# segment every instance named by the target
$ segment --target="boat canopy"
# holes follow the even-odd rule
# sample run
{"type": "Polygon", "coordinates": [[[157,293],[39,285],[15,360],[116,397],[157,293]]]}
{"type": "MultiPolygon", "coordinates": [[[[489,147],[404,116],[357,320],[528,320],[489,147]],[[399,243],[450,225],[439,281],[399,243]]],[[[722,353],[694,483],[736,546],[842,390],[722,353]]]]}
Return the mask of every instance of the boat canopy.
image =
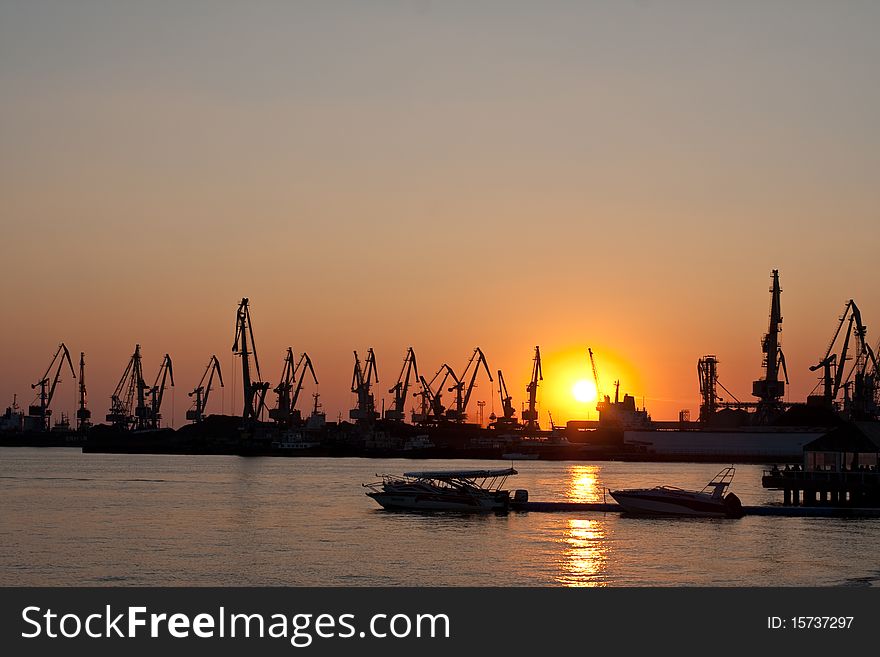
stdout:
{"type": "Polygon", "coordinates": [[[504,468],[506,469],[488,470],[456,470],[434,471],[405,472],[404,476],[408,477],[426,479],[483,479],[497,477],[504,477],[518,474],[514,468],[504,468]]]}

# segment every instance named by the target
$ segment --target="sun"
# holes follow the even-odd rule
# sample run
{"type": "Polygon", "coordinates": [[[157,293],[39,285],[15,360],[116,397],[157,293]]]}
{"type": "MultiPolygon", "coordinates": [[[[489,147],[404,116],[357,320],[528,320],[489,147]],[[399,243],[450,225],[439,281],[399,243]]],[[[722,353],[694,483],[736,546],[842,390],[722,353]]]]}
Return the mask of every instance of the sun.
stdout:
{"type": "Polygon", "coordinates": [[[572,389],[572,394],[576,401],[583,403],[587,403],[595,401],[597,398],[597,390],[594,382],[583,378],[575,383],[572,389]]]}

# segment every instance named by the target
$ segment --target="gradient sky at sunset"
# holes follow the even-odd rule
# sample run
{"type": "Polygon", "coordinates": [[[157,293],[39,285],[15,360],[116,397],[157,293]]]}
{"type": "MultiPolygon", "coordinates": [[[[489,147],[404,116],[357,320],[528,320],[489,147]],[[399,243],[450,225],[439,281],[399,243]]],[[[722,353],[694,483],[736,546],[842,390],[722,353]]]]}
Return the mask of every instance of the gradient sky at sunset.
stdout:
{"type": "MultiPolygon", "coordinates": [[[[493,371],[502,367],[519,408],[536,343],[545,355],[545,382],[591,377],[585,348],[595,350],[604,386],[617,378],[660,420],[698,406],[695,364],[701,354],[718,354],[721,381],[744,400],[761,370],[760,337],[766,331],[771,268],[781,270],[784,347],[792,380],[790,400],[802,400],[817,380],[808,369],[824,351],[847,298],[858,301],[873,344],[880,334],[877,256],[880,245],[879,3],[867,2],[58,2],[22,1],[0,3],[0,211],[5,318],[0,327],[0,402],[5,407],[16,392],[23,406],[60,340],[87,354],[91,409],[99,420],[136,341],[141,343],[150,381],[166,350],[175,361],[177,425],[210,354],[219,355],[229,384],[235,308],[242,295],[250,298],[264,376],[276,383],[286,345],[311,353],[329,416],[350,408],[351,351],[376,348],[382,392],[393,384],[409,344],[427,375],[445,361],[460,370],[476,344],[483,348],[493,371]]],[[[542,399],[557,421],[587,415],[558,385],[542,399]]],[[[73,410],[74,388],[67,379],[58,393],[58,410],[73,410]]],[[[496,397],[483,382],[473,399],[496,397]]]]}

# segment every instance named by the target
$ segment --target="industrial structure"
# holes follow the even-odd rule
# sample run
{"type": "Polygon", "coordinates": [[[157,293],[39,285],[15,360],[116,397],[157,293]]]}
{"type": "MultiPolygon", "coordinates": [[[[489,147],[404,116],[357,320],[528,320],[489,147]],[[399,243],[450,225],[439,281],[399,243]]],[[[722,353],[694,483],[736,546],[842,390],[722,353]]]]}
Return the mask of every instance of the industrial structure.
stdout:
{"type": "Polygon", "coordinates": [[[79,382],[78,386],[79,396],[79,406],[77,412],[77,429],[80,433],[87,431],[91,424],[91,412],[87,407],[87,392],[85,378],[85,361],[84,352],[81,352],[79,366],[79,382]]]}
{"type": "Polygon", "coordinates": [[[245,424],[256,422],[265,407],[265,398],[270,385],[262,380],[251,318],[248,298],[242,298],[236,314],[236,322],[235,337],[232,349],[233,354],[241,358],[241,364],[243,395],[243,406],[242,417],[245,424]],[[251,357],[253,357],[253,369],[251,363],[251,357]]]}
{"type": "Polygon", "coordinates": [[[351,392],[356,394],[356,407],[350,410],[349,418],[362,423],[375,421],[379,416],[375,404],[375,399],[371,389],[373,383],[379,383],[375,355],[373,349],[369,348],[365,362],[362,368],[357,351],[353,351],[355,361],[352,379],[351,392]]]}
{"type": "Polygon", "coordinates": [[[411,345],[407,351],[398,379],[395,385],[390,388],[388,392],[393,395],[391,408],[386,410],[384,414],[384,419],[398,422],[403,422],[405,418],[405,408],[408,392],[412,381],[420,381],[415,353],[411,345]]]}
{"type": "Polygon", "coordinates": [[[318,381],[310,358],[306,352],[302,353],[299,359],[295,364],[292,347],[288,347],[284,360],[279,384],[273,389],[277,396],[277,400],[275,408],[269,410],[269,416],[279,426],[290,427],[302,422],[302,414],[296,407],[304,384],[307,370],[310,374],[316,386],[318,381]]]}
{"type": "Polygon", "coordinates": [[[28,414],[24,421],[25,429],[35,431],[46,431],[50,430],[51,407],[64,364],[67,363],[71,376],[75,379],[76,377],[71,360],[69,351],[63,341],[58,347],[49,365],[38,381],[30,386],[34,389],[40,388],[36,399],[28,408],[28,414]]]}
{"type": "Polygon", "coordinates": [[[498,391],[502,407],[502,416],[491,415],[490,420],[493,427],[509,429],[518,427],[519,423],[515,416],[516,410],[512,402],[512,396],[510,395],[501,369],[497,370],[498,382],[498,391]]]}
{"type": "Polygon", "coordinates": [[[855,419],[863,419],[877,414],[877,376],[880,371],[875,353],[866,340],[867,329],[862,323],[860,310],[851,298],[846,304],[835,331],[823,356],[818,363],[810,367],[810,371],[821,370],[822,375],[819,383],[807,399],[808,405],[821,406],[843,412],[855,419]],[[845,374],[848,359],[852,361],[849,372],[845,374]],[[838,341],[842,342],[838,351],[834,351],[838,341]],[[849,346],[854,338],[856,345],[849,346]],[[815,393],[821,387],[821,394],[815,393]]]}
{"type": "Polygon", "coordinates": [[[785,392],[785,385],[789,383],[784,354],[779,339],[779,335],[782,330],[782,318],[780,301],[781,293],[778,270],[772,269],[771,302],[768,331],[762,340],[763,363],[764,375],[753,383],[752,395],[758,398],[756,409],[758,423],[766,423],[781,413],[785,407],[783,400],[785,392]],[[784,380],[779,379],[780,367],[784,376],[784,380]]]}
{"type": "Polygon", "coordinates": [[[537,400],[537,392],[539,384],[543,379],[540,351],[539,346],[536,346],[531,377],[526,389],[528,407],[522,413],[522,417],[527,431],[536,431],[540,429],[538,421],[537,400]]]}
{"type": "Polygon", "coordinates": [[[186,419],[196,423],[201,422],[205,416],[205,408],[207,407],[215,373],[218,378],[221,387],[224,387],[220,365],[216,355],[212,355],[206,368],[197,386],[187,395],[193,398],[193,406],[186,411],[186,419]]]}
{"type": "Polygon", "coordinates": [[[467,418],[467,410],[481,365],[491,383],[493,380],[485,356],[480,348],[476,347],[468,362],[463,374],[460,378],[456,377],[450,367],[448,370],[456,382],[447,391],[455,393],[455,407],[447,410],[445,415],[446,419],[456,422],[464,422],[467,418]],[[469,372],[471,378],[466,382],[469,372]]]}
{"type": "Polygon", "coordinates": [[[762,376],[752,384],[753,400],[739,400],[719,379],[719,357],[704,354],[697,363],[700,399],[699,422],[692,422],[684,411],[677,422],[655,422],[630,394],[623,394],[619,380],[613,382],[614,393],[603,390],[595,352],[587,347],[597,398],[598,420],[571,420],[563,427],[551,424],[543,431],[539,421],[538,394],[544,378],[540,346],[535,346],[524,399],[517,404],[501,368],[497,369],[497,387],[483,350],[476,346],[459,374],[445,361],[429,379],[419,368],[413,347],[407,347],[397,379],[384,398],[375,391],[379,381],[376,353],[370,347],[362,360],[356,350],[350,389],[355,401],[347,416],[328,423],[315,390],[313,407],[307,419],[297,408],[303,389],[319,382],[310,355],[285,348],[277,384],[264,381],[261,373],[249,300],[243,297],[237,307],[233,355],[241,358],[241,388],[232,376],[234,389],[244,391],[241,407],[233,394],[234,415],[206,414],[213,390],[225,386],[218,357],[212,354],[197,386],[189,393],[192,403],[185,416],[192,424],[176,432],[162,429],[162,407],[166,391],[175,385],[171,355],[165,354],[151,386],[145,382],[140,344],[136,346],[112,395],[106,425],[92,426],[87,394],[84,352],[76,374],[68,349],[62,342],[41,378],[31,386],[38,394],[25,415],[14,402],[0,418],[0,431],[9,442],[11,433],[34,434],[34,444],[90,443],[97,450],[116,441],[128,450],[157,449],[162,445],[220,454],[239,448],[250,455],[280,450],[332,450],[333,454],[458,455],[457,449],[478,457],[513,458],[557,458],[586,443],[594,454],[608,452],[620,456],[648,454],[750,454],[764,458],[789,458],[809,442],[843,420],[877,422],[880,418],[877,349],[870,347],[859,307],[851,298],[845,305],[826,348],[810,369],[821,377],[804,404],[785,400],[788,373],[780,341],[782,322],[779,270],[772,270],[768,329],[762,340],[762,376]],[[77,432],[74,436],[65,417],[49,426],[57,387],[66,368],[78,383],[77,432]],[[480,411],[469,417],[478,380],[484,374],[490,382],[489,393],[476,401],[480,411]],[[494,403],[487,428],[483,423],[487,398],[494,403]],[[275,395],[269,409],[265,397],[271,389],[275,395]]]}
{"type": "Polygon", "coordinates": [[[169,355],[165,354],[152,387],[147,385],[143,376],[142,357],[138,343],[111,397],[111,408],[105,419],[114,427],[121,430],[155,430],[161,428],[161,407],[167,385],[174,386],[172,361],[169,355]]]}

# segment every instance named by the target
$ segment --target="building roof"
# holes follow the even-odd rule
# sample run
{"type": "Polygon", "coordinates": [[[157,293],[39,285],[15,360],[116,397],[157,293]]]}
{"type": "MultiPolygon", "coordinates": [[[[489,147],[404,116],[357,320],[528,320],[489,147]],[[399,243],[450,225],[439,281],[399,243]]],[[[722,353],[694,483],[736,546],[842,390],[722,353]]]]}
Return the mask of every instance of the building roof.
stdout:
{"type": "Polygon", "coordinates": [[[851,422],[842,425],[817,438],[804,446],[804,450],[810,452],[876,453],[880,451],[880,424],[861,422],[857,423],[851,422]]]}

